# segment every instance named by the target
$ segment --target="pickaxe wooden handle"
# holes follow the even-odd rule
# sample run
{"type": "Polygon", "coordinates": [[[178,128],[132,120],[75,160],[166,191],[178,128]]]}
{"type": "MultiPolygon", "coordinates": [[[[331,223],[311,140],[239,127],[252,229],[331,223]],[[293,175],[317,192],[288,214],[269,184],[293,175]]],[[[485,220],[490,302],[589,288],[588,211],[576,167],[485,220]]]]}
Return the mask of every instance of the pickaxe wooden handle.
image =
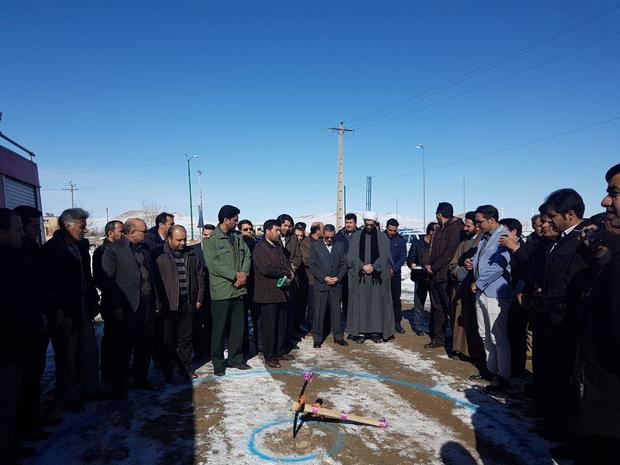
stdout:
{"type": "Polygon", "coordinates": [[[388,426],[387,420],[383,419],[379,420],[355,415],[348,414],[331,409],[313,406],[306,404],[300,404],[299,402],[295,402],[291,408],[294,412],[311,414],[337,420],[349,421],[362,424],[384,428],[388,426]]]}

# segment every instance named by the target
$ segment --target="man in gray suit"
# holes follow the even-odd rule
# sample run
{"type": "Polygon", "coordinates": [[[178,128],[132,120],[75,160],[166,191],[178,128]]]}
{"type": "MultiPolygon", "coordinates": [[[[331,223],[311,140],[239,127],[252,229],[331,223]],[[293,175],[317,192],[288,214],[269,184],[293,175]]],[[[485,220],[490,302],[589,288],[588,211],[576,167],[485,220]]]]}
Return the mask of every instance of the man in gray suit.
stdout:
{"type": "Polygon", "coordinates": [[[331,327],[336,343],[343,346],[349,345],[343,338],[343,331],[341,327],[341,316],[342,280],[347,273],[346,253],[342,243],[334,241],[336,231],[334,225],[326,224],[323,231],[323,238],[315,241],[311,245],[311,257],[309,270],[316,280],[313,291],[315,308],[312,334],[314,341],[314,348],[320,348],[323,341],[323,331],[325,314],[329,302],[331,327]]]}

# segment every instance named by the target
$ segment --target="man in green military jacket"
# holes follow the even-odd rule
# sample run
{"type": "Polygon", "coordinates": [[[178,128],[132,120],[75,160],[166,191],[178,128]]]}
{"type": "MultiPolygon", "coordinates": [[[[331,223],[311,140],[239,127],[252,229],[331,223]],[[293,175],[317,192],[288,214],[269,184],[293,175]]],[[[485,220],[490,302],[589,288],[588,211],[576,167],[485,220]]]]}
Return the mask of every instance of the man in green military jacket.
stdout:
{"type": "Polygon", "coordinates": [[[218,376],[224,376],[226,366],[239,369],[246,370],[251,368],[244,359],[243,350],[243,344],[245,327],[243,297],[247,292],[246,285],[251,267],[251,252],[240,236],[234,233],[239,217],[240,209],[230,205],[223,205],[218,214],[218,224],[210,239],[202,241],[205,259],[209,273],[212,304],[212,333],[211,356],[214,368],[214,374],[218,376]],[[228,335],[228,359],[224,360],[224,342],[228,335]]]}

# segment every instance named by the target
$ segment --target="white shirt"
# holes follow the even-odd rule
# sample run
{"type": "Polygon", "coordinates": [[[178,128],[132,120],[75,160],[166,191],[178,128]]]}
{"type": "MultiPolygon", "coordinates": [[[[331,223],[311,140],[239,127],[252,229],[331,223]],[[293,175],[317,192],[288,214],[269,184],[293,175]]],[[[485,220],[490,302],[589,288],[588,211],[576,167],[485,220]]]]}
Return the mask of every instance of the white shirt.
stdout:
{"type": "Polygon", "coordinates": [[[331,254],[333,243],[332,245],[328,245],[324,240],[324,243],[329,253],[331,254]]]}

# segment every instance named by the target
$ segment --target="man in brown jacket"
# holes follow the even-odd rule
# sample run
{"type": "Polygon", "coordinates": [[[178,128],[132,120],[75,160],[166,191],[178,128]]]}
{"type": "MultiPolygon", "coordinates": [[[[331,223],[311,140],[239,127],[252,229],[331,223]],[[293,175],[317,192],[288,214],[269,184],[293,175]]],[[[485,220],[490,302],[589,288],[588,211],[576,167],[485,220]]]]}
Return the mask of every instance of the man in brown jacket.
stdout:
{"type": "Polygon", "coordinates": [[[186,380],[198,377],[192,369],[191,357],[193,342],[193,326],[194,312],[200,309],[204,301],[205,289],[205,273],[201,261],[198,257],[194,247],[187,247],[187,233],[184,227],[180,225],[174,225],[169,229],[167,240],[164,244],[160,254],[156,259],[166,296],[166,303],[163,314],[163,340],[164,344],[163,363],[164,376],[167,383],[174,383],[173,366],[178,357],[179,365],[179,374],[186,380]]]}
{"type": "MultiPolygon", "coordinates": [[[[460,242],[464,224],[460,218],[454,217],[452,204],[445,202],[439,202],[436,212],[436,217],[440,227],[434,234],[429,255],[425,263],[425,267],[430,277],[431,321],[433,326],[431,342],[426,344],[425,348],[443,347],[446,343],[445,330],[446,321],[451,324],[449,317],[450,301],[448,290],[449,278],[449,264],[457,249],[460,242]]],[[[451,347],[445,348],[451,353],[451,347]]]]}
{"type": "Polygon", "coordinates": [[[264,233],[263,239],[257,243],[253,250],[254,292],[254,302],[260,306],[260,326],[263,336],[263,352],[265,361],[268,366],[274,368],[280,368],[279,360],[291,360],[295,358],[285,352],[287,320],[288,284],[294,277],[293,269],[284,254],[280,239],[280,223],[276,220],[270,219],[265,222],[263,227],[264,233]]]}

